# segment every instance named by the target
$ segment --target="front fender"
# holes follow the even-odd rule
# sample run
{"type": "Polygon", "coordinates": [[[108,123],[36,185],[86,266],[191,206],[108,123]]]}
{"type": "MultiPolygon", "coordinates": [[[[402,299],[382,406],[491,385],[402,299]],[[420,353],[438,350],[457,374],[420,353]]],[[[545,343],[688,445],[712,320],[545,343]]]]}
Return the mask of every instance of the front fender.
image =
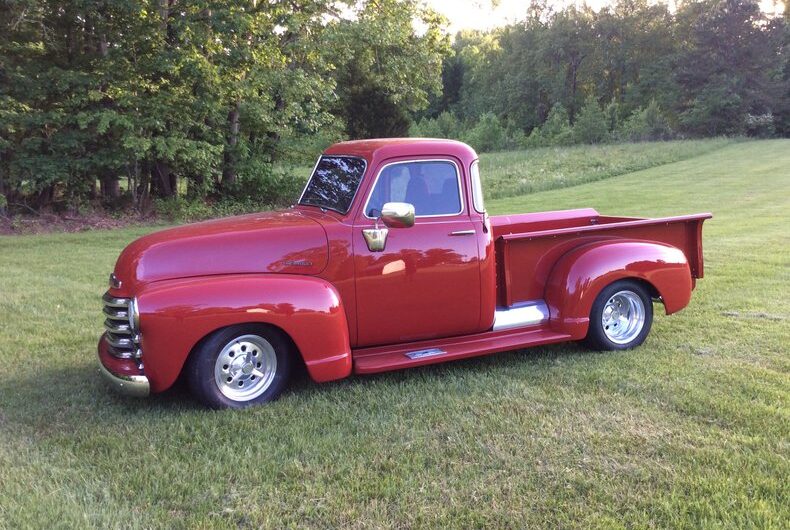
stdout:
{"type": "Polygon", "coordinates": [[[549,308],[551,326],[558,331],[570,334],[575,340],[586,336],[592,306],[599,292],[608,285],[618,280],[630,278],[640,279],[652,286],[663,301],[667,315],[673,313],[688,305],[691,296],[692,282],[689,264],[683,252],[676,247],[654,242],[634,240],[605,240],[581,246],[565,254],[557,263],[552,271],[546,286],[545,299],[549,308]]]}
{"type": "Polygon", "coordinates": [[[330,283],[315,277],[275,274],[257,275],[226,275],[165,281],[148,284],[137,296],[140,318],[141,345],[145,374],[149,378],[152,392],[162,392],[175,382],[190,352],[201,339],[216,330],[230,325],[246,323],[266,323],[280,328],[291,337],[303,358],[310,376],[318,382],[339,379],[350,375],[352,367],[347,320],[339,295],[330,283]]]}

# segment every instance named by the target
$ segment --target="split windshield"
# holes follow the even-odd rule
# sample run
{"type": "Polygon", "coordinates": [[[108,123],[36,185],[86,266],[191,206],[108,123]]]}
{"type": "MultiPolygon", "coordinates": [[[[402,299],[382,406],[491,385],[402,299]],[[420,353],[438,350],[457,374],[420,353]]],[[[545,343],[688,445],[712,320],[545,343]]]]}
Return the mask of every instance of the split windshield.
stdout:
{"type": "Polygon", "coordinates": [[[346,156],[323,156],[319,161],[301,198],[299,204],[319,207],[335,211],[342,214],[347,214],[365,171],[366,163],[364,159],[346,156]]]}

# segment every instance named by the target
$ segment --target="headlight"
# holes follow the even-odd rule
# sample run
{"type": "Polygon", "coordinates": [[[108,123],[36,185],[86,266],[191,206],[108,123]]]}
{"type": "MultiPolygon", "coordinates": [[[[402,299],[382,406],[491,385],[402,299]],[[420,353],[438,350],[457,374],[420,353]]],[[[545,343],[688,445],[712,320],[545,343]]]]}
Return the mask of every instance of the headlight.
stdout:
{"type": "Polygon", "coordinates": [[[129,312],[128,310],[129,318],[129,324],[131,329],[133,333],[137,333],[139,330],[139,315],[137,303],[136,298],[132,298],[129,303],[129,312]]]}

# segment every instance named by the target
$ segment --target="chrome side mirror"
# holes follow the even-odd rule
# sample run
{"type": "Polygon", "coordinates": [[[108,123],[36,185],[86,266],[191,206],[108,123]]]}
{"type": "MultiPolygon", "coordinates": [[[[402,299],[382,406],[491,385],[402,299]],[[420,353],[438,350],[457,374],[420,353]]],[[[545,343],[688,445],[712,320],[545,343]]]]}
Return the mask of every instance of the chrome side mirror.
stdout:
{"type": "Polygon", "coordinates": [[[415,213],[413,204],[394,202],[384,203],[381,213],[376,220],[375,227],[370,229],[363,229],[363,235],[368,247],[371,252],[380,252],[385,249],[388,232],[388,228],[383,228],[379,227],[379,219],[388,227],[395,228],[407,228],[414,225],[415,213]]]}
{"type": "Polygon", "coordinates": [[[412,204],[399,202],[388,202],[383,205],[380,217],[383,223],[390,228],[407,228],[413,226],[415,221],[415,209],[412,204]]]}

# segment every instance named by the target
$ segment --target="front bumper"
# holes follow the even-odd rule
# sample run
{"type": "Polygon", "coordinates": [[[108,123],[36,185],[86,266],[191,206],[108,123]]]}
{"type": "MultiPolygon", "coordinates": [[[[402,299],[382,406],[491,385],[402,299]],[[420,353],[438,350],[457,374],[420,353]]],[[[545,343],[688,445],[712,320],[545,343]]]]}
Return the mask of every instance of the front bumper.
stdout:
{"type": "Polygon", "coordinates": [[[114,391],[127,396],[134,397],[147,397],[150,393],[150,385],[147,377],[143,375],[118,375],[111,372],[100,363],[99,368],[102,375],[106,381],[110,384],[114,391]]]}
{"type": "Polygon", "coordinates": [[[107,350],[108,347],[106,335],[100,339],[98,347],[99,370],[104,379],[108,382],[113,390],[123,395],[134,397],[147,397],[150,393],[150,384],[148,378],[144,375],[136,373],[137,369],[136,364],[133,362],[117,359],[109,354],[107,350]]]}

